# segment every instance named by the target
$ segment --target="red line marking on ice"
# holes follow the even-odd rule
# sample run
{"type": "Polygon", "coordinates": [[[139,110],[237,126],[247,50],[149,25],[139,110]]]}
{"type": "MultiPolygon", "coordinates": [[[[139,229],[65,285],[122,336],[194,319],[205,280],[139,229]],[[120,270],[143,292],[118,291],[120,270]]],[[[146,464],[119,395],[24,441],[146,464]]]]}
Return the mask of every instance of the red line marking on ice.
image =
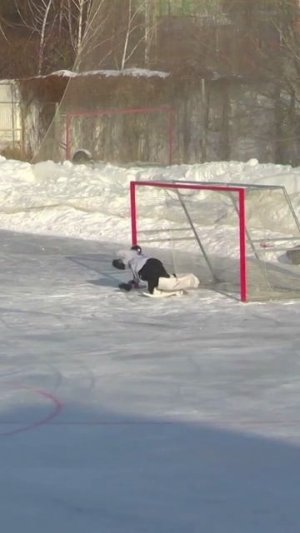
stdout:
{"type": "Polygon", "coordinates": [[[56,397],[52,394],[46,391],[35,389],[31,389],[25,386],[18,386],[14,388],[22,389],[26,389],[33,393],[49,400],[53,405],[53,410],[45,417],[39,420],[35,421],[28,425],[5,432],[0,432],[0,437],[16,435],[16,434],[34,430],[44,425],[46,425],[60,414],[64,407],[62,402],[56,397]]]}

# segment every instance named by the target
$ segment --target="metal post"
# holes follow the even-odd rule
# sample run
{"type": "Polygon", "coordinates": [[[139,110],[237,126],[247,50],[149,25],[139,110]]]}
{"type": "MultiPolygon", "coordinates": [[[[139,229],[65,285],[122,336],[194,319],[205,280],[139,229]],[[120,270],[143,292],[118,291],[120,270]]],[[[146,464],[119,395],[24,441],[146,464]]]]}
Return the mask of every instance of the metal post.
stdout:
{"type": "Polygon", "coordinates": [[[190,225],[196,240],[200,248],[204,258],[213,277],[214,281],[219,281],[216,277],[211,264],[203,246],[199,236],[197,232],[193,222],[187,209],[181,194],[179,190],[175,191],[177,192],[178,198],[190,225]]]}
{"type": "Polygon", "coordinates": [[[130,199],[131,221],[131,242],[132,246],[136,245],[137,243],[137,217],[136,196],[136,182],[130,182],[130,199]]]}
{"type": "Polygon", "coordinates": [[[239,191],[239,219],[240,241],[240,293],[242,302],[247,302],[248,298],[248,294],[247,279],[247,272],[246,249],[246,218],[245,201],[246,193],[245,189],[239,191]]]}

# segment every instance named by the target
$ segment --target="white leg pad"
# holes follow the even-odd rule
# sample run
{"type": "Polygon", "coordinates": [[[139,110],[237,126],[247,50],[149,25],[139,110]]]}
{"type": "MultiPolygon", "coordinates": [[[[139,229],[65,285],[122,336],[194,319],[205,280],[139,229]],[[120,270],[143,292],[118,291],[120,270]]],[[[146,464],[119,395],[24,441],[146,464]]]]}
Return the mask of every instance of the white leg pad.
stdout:
{"type": "Polygon", "coordinates": [[[188,289],[197,288],[200,284],[199,280],[195,275],[191,273],[191,274],[180,275],[176,277],[173,276],[169,278],[159,278],[158,289],[164,291],[169,291],[184,290],[188,289]]]}

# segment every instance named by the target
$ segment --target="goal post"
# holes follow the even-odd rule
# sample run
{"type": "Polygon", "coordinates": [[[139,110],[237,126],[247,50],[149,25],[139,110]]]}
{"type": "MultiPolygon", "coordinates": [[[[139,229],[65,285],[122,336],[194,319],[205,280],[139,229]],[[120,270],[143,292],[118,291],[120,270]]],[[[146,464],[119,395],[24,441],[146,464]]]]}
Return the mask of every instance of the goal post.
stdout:
{"type": "MultiPolygon", "coordinates": [[[[241,301],[246,302],[247,300],[247,274],[246,251],[246,235],[245,212],[245,192],[244,188],[234,187],[192,184],[180,183],[148,182],[144,181],[132,181],[130,185],[131,211],[131,235],[132,245],[137,244],[138,240],[138,215],[136,198],[137,194],[137,188],[142,187],[156,187],[162,189],[175,190],[177,193],[183,190],[194,191],[200,191],[202,190],[237,193],[238,197],[239,225],[240,247],[240,295],[241,301]]],[[[198,234],[195,235],[200,248],[204,256],[206,256],[206,261],[209,265],[209,262],[198,234]]],[[[191,221],[189,222],[192,226],[191,221]]]]}
{"type": "Polygon", "coordinates": [[[135,145],[129,150],[135,153],[135,160],[146,160],[150,157],[142,158],[143,152],[160,154],[161,161],[153,161],[151,162],[172,165],[174,157],[174,145],[176,121],[175,109],[168,105],[153,107],[108,108],[89,110],[75,110],[66,112],[65,125],[65,158],[70,161],[75,150],[83,146],[98,158],[103,159],[103,153],[106,146],[111,159],[112,149],[108,144],[121,146],[124,142],[122,136],[125,132],[127,140],[133,144],[135,139],[135,145]],[[126,120],[125,129],[120,122],[122,116],[126,120]],[[109,123],[103,124],[108,119],[109,123]],[[134,116],[137,120],[133,122],[134,116]]]}
{"type": "Polygon", "coordinates": [[[300,297],[300,269],[281,261],[286,250],[296,243],[300,244],[300,225],[284,187],[261,185],[174,181],[131,181],[130,186],[131,235],[132,244],[141,244],[148,247],[155,246],[173,271],[180,273],[177,269],[188,269],[200,278],[200,287],[208,287],[237,298],[242,302],[259,301],[282,298],[287,299],[300,297]],[[277,213],[281,213],[278,222],[274,223],[277,213]],[[270,199],[273,204],[272,211],[270,207],[270,199]]]}

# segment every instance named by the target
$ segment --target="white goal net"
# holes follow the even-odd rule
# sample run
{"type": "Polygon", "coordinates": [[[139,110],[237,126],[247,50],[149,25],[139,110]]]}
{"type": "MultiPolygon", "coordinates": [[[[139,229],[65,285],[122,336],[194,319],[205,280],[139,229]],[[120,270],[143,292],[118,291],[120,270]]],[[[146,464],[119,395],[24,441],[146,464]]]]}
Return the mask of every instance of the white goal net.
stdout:
{"type": "Polygon", "coordinates": [[[159,247],[159,255],[164,260],[170,271],[178,273],[192,272],[199,277],[202,287],[208,287],[244,301],[266,300],[283,298],[288,299],[300,297],[300,266],[292,264],[288,261],[286,251],[300,244],[300,225],[284,187],[262,185],[186,182],[135,181],[130,184],[132,242],[141,244],[154,250],[159,247]]]}

